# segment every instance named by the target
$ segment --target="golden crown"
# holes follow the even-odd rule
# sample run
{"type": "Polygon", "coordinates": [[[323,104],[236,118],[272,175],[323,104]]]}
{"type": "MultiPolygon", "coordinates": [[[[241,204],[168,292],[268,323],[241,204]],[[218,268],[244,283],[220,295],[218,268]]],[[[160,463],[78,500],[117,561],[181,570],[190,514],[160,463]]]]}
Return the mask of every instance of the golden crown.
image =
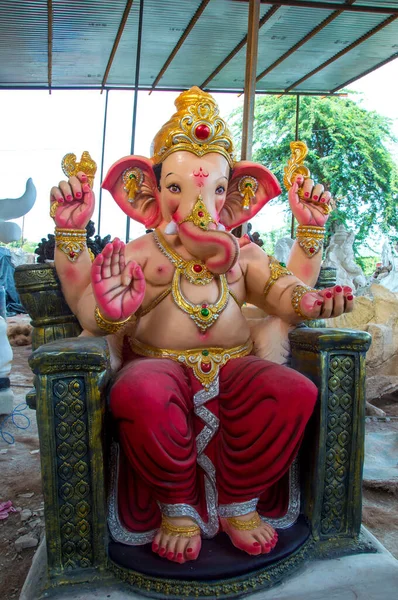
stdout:
{"type": "Polygon", "coordinates": [[[179,95],[175,102],[177,111],[155,136],[152,146],[152,161],[156,164],[163,162],[167,156],[176,151],[187,151],[199,156],[215,152],[223,155],[232,168],[234,161],[234,146],[231,134],[225,122],[219,115],[219,110],[217,104],[212,96],[195,86],[179,95]]]}

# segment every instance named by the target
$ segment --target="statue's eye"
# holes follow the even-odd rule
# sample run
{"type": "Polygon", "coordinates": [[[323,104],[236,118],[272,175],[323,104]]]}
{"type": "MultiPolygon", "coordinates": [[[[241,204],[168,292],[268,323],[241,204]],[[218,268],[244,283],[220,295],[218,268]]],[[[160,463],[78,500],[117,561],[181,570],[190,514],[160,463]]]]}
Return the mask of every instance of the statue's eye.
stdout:
{"type": "Polygon", "coordinates": [[[181,191],[181,189],[179,185],[175,184],[171,184],[166,188],[172,193],[180,193],[181,191]]]}
{"type": "Polygon", "coordinates": [[[225,187],[221,185],[217,187],[215,193],[219,195],[225,194],[224,193],[225,191],[225,187]]]}

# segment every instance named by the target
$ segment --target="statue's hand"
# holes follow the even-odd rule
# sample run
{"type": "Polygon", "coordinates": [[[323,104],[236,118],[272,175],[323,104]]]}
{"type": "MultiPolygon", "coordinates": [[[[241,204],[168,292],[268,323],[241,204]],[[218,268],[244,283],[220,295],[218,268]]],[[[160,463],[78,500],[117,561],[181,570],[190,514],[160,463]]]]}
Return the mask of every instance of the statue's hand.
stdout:
{"type": "Polygon", "coordinates": [[[313,179],[305,179],[302,175],[298,175],[288,194],[290,206],[294,216],[300,225],[324,226],[329,216],[325,211],[324,206],[329,206],[331,198],[330,192],[324,191],[324,187],[320,184],[314,185],[313,179]],[[298,195],[298,189],[302,187],[303,196],[301,199],[298,195]]]}
{"type": "Polygon", "coordinates": [[[301,312],[311,319],[320,319],[336,317],[344,313],[352,312],[354,305],[354,296],[350,287],[337,285],[333,287],[320,290],[317,292],[309,292],[303,295],[301,299],[300,306],[301,312]]]}
{"type": "Polygon", "coordinates": [[[124,320],[136,312],[143,301],[146,287],[144,275],[141,268],[135,261],[125,262],[124,243],[117,238],[113,242],[106,245],[101,254],[97,255],[92,265],[91,276],[93,291],[100,313],[107,319],[113,321],[124,320]]]}
{"type": "Polygon", "coordinates": [[[51,189],[50,196],[50,204],[51,202],[50,214],[54,219],[56,226],[60,228],[73,229],[84,229],[89,221],[94,211],[95,199],[94,193],[88,183],[88,178],[83,172],[79,172],[77,176],[73,176],[67,181],[61,181],[57,187],[55,186],[51,189]]]}

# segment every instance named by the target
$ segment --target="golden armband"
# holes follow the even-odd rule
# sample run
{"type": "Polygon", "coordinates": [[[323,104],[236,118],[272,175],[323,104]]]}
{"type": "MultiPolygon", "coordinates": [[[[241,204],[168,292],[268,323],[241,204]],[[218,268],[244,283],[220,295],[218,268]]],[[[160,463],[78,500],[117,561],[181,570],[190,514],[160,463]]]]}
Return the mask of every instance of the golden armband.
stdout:
{"type": "Polygon", "coordinates": [[[299,245],[303,250],[308,257],[311,258],[317,254],[323,247],[325,234],[325,228],[318,226],[311,226],[299,225],[297,228],[296,238],[299,245]]]}
{"type": "Polygon", "coordinates": [[[269,265],[271,273],[269,278],[266,283],[264,288],[263,293],[266,298],[271,288],[277,280],[281,277],[289,275],[293,275],[293,273],[286,268],[281,265],[274,257],[270,256],[269,255],[270,263],[269,265]]]}
{"type": "Polygon", "coordinates": [[[87,233],[85,229],[66,229],[55,227],[55,244],[67,257],[71,262],[75,262],[83,251],[87,246],[87,233]]]}
{"type": "Polygon", "coordinates": [[[294,287],[292,295],[292,300],[291,298],[293,308],[298,315],[302,318],[307,320],[312,318],[305,315],[301,310],[300,304],[302,298],[306,293],[310,292],[319,293],[316,289],[301,284],[294,287]]]}
{"type": "Polygon", "coordinates": [[[130,316],[126,319],[118,321],[111,321],[102,316],[99,309],[97,305],[94,313],[95,319],[97,324],[99,328],[105,331],[110,334],[115,334],[123,327],[129,323],[133,323],[138,319],[134,314],[130,316]]]}

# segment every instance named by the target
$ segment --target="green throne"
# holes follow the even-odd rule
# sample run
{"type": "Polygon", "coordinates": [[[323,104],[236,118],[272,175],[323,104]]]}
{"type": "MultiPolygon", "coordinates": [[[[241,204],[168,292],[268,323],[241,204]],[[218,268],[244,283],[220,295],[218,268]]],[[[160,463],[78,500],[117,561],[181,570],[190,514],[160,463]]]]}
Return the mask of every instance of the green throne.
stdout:
{"type": "Polygon", "coordinates": [[[327,557],[372,550],[361,541],[361,489],[364,452],[365,384],[365,356],[370,344],[370,336],[366,332],[320,328],[298,327],[290,335],[292,366],[315,382],[319,390],[317,408],[308,426],[299,459],[301,495],[301,523],[305,523],[307,533],[283,555],[268,557],[267,564],[250,563],[250,558],[240,553],[248,566],[244,574],[218,577],[216,568],[213,577],[196,579],[190,566],[185,576],[149,574],[139,568],[131,569],[115,559],[107,527],[109,479],[109,448],[112,428],[107,411],[107,396],[111,378],[109,350],[105,338],[77,337],[82,330],[64,300],[55,269],[50,265],[25,265],[16,269],[15,278],[21,301],[30,315],[34,326],[30,364],[35,376],[35,389],[26,396],[29,405],[36,409],[40,440],[48,564],[48,586],[55,586],[118,577],[151,597],[198,598],[211,597],[228,598],[271,587],[310,557],[327,557]]]}

